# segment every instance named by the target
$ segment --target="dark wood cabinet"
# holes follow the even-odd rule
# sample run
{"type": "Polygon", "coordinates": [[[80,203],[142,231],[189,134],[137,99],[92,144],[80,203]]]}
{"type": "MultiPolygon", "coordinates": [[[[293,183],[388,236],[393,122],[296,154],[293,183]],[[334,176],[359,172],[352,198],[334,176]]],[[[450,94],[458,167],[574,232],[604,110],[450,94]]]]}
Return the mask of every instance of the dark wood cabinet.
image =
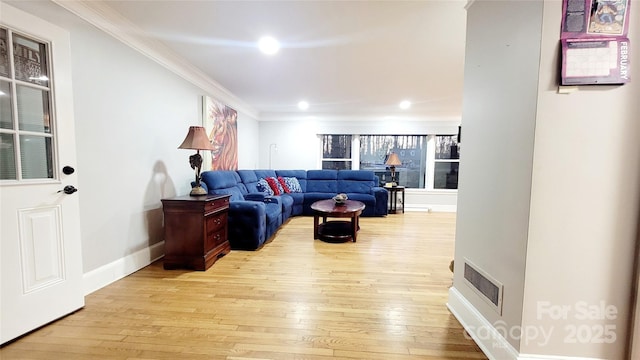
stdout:
{"type": "Polygon", "coordinates": [[[168,199],[162,199],[164,218],[165,249],[164,264],[165,269],[187,268],[197,270],[206,270],[217,260],[228,253],[230,249],[227,234],[227,223],[230,195],[215,195],[193,196],[187,195],[168,199]]]}

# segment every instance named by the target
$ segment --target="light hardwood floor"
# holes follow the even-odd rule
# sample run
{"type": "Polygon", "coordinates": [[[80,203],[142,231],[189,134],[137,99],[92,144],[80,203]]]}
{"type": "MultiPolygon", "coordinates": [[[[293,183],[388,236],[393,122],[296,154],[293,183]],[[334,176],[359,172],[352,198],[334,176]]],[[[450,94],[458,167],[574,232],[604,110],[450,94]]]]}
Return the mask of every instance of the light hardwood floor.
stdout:
{"type": "Polygon", "coordinates": [[[296,216],[281,228],[273,240],[256,252],[233,251],[205,272],[178,270],[164,271],[160,261],[87,296],[85,308],[26,336],[0,349],[0,359],[302,359],[487,359],[473,342],[464,336],[462,327],[446,308],[448,290],[452,282],[452,275],[448,268],[454,249],[455,214],[444,213],[407,212],[382,218],[362,218],[357,243],[332,244],[313,239],[313,218],[296,216]]]}

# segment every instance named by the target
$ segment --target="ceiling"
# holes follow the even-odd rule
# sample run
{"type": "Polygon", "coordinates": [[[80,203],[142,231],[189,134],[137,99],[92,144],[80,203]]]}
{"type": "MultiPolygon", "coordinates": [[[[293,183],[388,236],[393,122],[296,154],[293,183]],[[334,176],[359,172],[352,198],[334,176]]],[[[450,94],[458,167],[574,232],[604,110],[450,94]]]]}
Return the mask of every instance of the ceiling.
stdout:
{"type": "Polygon", "coordinates": [[[442,120],[459,120],[461,113],[466,12],[464,8],[467,0],[375,1],[215,1],[211,0],[189,1],[167,0],[161,1],[109,0],[100,2],[120,14],[134,26],[143,39],[160,42],[208,76],[254,111],[261,120],[301,116],[348,117],[361,118],[400,116],[411,118],[442,120]],[[264,55],[257,49],[257,40],[264,35],[271,35],[280,41],[282,49],[273,56],[264,55]],[[310,108],[303,112],[296,107],[300,100],[309,101],[310,108]],[[397,106],[404,99],[413,103],[410,109],[402,110],[397,106]]]}

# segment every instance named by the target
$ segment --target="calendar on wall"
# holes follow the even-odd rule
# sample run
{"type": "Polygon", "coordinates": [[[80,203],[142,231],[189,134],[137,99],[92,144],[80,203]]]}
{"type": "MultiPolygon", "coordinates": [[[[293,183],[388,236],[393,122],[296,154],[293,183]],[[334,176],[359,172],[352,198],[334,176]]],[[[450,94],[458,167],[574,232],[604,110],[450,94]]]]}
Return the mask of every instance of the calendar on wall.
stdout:
{"type": "Polygon", "coordinates": [[[562,57],[561,80],[561,85],[618,84],[623,84],[630,81],[629,67],[630,59],[630,43],[627,37],[630,0],[564,0],[561,36],[561,53],[562,57]]]}

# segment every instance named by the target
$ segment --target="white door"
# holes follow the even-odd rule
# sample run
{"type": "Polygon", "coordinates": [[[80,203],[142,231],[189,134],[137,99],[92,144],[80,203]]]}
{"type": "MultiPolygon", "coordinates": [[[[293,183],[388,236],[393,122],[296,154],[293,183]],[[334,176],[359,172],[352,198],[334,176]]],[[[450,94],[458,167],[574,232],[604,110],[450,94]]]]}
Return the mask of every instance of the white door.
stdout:
{"type": "Polygon", "coordinates": [[[77,172],[69,173],[71,168],[75,168],[75,140],[71,80],[69,35],[67,31],[0,2],[0,290],[0,345],[84,306],[81,254],[78,193],[58,192],[66,186],[77,186],[77,172]]]}

